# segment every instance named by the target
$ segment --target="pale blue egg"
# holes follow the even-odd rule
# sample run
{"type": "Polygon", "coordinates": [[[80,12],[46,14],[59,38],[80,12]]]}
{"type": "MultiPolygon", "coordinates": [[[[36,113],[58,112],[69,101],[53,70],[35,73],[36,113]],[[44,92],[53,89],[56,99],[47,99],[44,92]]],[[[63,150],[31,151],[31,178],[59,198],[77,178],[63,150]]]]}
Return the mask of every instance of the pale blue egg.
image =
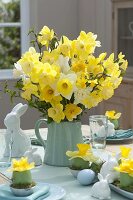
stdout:
{"type": "Polygon", "coordinates": [[[78,173],[77,178],[77,179],[81,185],[88,185],[92,183],[95,177],[95,172],[90,169],[85,169],[83,170],[82,170],[78,173]]]}

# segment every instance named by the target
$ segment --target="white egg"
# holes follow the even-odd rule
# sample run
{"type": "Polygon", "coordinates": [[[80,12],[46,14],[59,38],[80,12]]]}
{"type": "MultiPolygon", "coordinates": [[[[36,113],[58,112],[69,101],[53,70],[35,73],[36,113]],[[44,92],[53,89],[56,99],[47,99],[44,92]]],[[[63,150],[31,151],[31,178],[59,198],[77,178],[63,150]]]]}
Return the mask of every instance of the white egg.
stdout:
{"type": "Polygon", "coordinates": [[[81,185],[88,185],[92,183],[95,177],[95,172],[90,169],[85,169],[83,170],[82,170],[78,173],[77,178],[77,179],[81,185]]]}

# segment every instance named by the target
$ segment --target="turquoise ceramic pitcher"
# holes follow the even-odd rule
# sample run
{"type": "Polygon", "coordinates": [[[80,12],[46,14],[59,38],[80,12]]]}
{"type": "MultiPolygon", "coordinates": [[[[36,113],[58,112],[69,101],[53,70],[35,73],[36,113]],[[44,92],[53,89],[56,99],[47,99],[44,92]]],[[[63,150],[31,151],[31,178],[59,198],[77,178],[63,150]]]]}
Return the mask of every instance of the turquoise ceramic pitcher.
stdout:
{"type": "Polygon", "coordinates": [[[38,139],[44,148],[45,152],[44,161],[45,164],[56,166],[69,166],[69,161],[67,155],[66,157],[66,152],[67,150],[74,151],[72,150],[77,150],[76,144],[79,143],[83,143],[81,128],[81,123],[80,121],[70,122],[64,122],[56,123],[57,122],[46,123],[48,122],[44,119],[40,119],[36,122],[35,127],[35,133],[38,139]],[[42,138],[40,134],[39,129],[41,123],[43,123],[47,125],[48,129],[47,141],[45,142],[42,138]]]}

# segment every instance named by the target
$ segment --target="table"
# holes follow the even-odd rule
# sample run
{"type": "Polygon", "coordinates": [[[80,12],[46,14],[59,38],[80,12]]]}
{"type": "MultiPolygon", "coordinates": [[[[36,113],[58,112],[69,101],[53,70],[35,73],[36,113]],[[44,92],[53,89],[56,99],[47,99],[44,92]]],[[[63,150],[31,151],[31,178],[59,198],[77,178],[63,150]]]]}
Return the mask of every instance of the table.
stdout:
{"type": "MultiPolygon", "coordinates": [[[[63,200],[78,200],[76,199],[85,200],[96,200],[95,198],[91,197],[91,186],[81,186],[78,182],[71,174],[70,170],[66,167],[56,167],[45,165],[41,165],[43,166],[36,167],[36,168],[32,170],[32,175],[34,180],[40,182],[45,182],[55,184],[57,184],[63,187],[66,191],[66,197],[63,198],[63,200]]],[[[112,191],[112,200],[126,200],[128,199],[112,191]]],[[[119,145],[107,145],[106,150],[108,152],[118,151],[119,147],[119,145]]],[[[43,159],[44,156],[43,147],[38,147],[38,153],[40,153],[43,159]]],[[[33,133],[33,130],[26,130],[25,133],[29,134],[33,133]]],[[[83,129],[85,134],[87,134],[86,133],[85,129],[89,127],[83,126],[82,129],[83,129]]],[[[126,146],[131,146],[132,148],[132,144],[126,144],[126,146]]],[[[3,172],[5,172],[5,169],[0,169],[3,172]]],[[[46,129],[41,129],[41,131],[46,131],[46,129]]],[[[10,176],[10,173],[8,172],[5,173],[10,176]]],[[[1,130],[2,132],[6,130],[1,130]]]]}

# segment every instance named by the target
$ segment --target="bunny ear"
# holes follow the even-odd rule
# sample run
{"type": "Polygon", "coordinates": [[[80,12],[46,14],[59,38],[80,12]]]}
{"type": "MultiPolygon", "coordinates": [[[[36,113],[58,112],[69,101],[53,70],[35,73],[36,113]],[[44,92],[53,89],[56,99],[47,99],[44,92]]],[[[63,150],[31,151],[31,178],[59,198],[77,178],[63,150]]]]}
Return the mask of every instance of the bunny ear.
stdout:
{"type": "Polygon", "coordinates": [[[21,108],[23,104],[21,103],[17,104],[12,110],[12,112],[16,112],[21,108]]]}
{"type": "Polygon", "coordinates": [[[26,104],[23,105],[23,103],[17,110],[16,112],[19,117],[23,115],[27,110],[28,109],[28,105],[26,104]]]}
{"type": "Polygon", "coordinates": [[[103,178],[102,174],[98,173],[98,178],[100,181],[104,179],[103,178]]]}
{"type": "Polygon", "coordinates": [[[108,184],[110,182],[111,174],[107,174],[105,178],[106,181],[107,179],[108,184]]]}

